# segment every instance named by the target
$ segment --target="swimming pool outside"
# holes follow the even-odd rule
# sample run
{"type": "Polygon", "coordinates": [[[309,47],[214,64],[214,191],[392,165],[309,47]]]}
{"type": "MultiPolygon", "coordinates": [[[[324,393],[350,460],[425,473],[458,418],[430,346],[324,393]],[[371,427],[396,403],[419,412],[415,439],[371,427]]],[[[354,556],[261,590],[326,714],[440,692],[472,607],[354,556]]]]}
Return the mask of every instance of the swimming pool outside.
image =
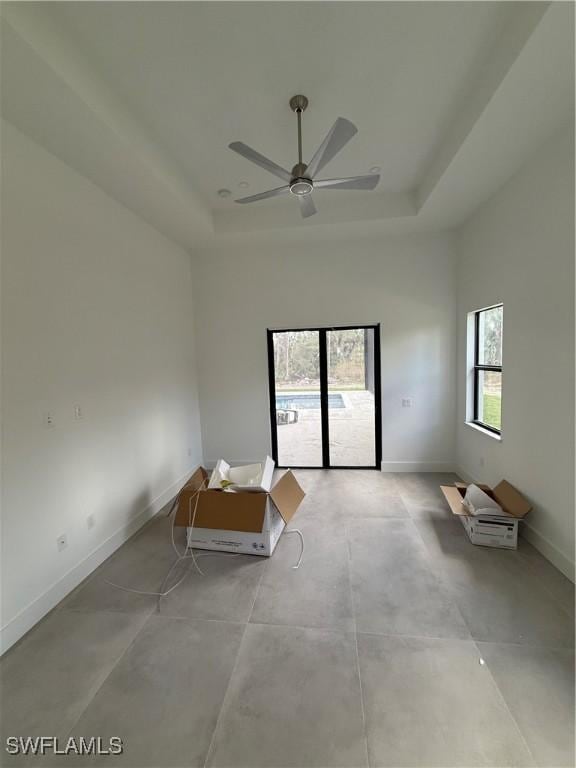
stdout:
{"type": "MultiPolygon", "coordinates": [[[[301,410],[320,409],[320,394],[310,393],[304,394],[276,394],[276,409],[282,409],[301,410]]],[[[328,394],[328,405],[330,409],[339,409],[347,407],[341,394],[328,394]]]]}

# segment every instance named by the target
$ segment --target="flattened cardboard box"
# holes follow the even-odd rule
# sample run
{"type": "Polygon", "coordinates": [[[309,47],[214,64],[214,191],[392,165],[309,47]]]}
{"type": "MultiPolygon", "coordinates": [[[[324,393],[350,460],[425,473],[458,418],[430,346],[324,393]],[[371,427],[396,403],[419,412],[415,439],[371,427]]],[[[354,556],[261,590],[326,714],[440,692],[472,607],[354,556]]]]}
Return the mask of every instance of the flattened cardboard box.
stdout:
{"type": "Polygon", "coordinates": [[[209,474],[201,467],[193,475],[180,493],[176,514],[175,525],[188,528],[188,545],[195,548],[271,556],[285,526],[292,519],[305,495],[292,472],[288,470],[267,493],[250,491],[233,492],[205,489],[209,474]],[[191,528],[192,517],[195,523],[191,528]]]}
{"type": "Polygon", "coordinates": [[[508,515],[471,515],[462,502],[469,484],[458,482],[450,486],[440,486],[454,516],[458,516],[472,543],[481,546],[513,549],[517,549],[518,529],[519,523],[531,509],[531,505],[516,488],[503,479],[494,489],[489,486],[482,484],[476,484],[499,504],[508,515]]]}

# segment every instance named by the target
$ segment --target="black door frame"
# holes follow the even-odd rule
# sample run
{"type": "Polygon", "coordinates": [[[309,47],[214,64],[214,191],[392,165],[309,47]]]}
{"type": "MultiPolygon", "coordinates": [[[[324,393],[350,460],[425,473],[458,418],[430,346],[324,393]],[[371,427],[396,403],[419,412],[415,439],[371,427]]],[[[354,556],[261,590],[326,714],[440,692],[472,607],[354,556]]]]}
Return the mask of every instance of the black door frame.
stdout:
{"type": "Polygon", "coordinates": [[[278,447],[276,413],[276,398],[274,352],[274,334],[285,332],[312,331],[319,333],[319,357],[322,453],[322,466],[290,466],[294,469],[381,469],[382,443],[381,396],[380,323],[341,326],[267,329],[268,367],[272,456],[277,466],[288,468],[278,464],[278,447]],[[375,465],[331,466],[329,452],[329,416],[327,354],[327,332],[341,330],[374,330],[374,391],[375,413],[375,465]]]}

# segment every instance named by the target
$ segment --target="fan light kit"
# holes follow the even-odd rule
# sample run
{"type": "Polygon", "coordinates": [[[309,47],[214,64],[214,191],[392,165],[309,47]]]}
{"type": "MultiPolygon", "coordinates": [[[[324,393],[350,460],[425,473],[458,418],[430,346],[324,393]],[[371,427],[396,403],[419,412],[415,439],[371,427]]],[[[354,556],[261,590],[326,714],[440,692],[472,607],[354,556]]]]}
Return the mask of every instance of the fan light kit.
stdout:
{"type": "Polygon", "coordinates": [[[315,179],[316,174],[338,153],[357,132],[357,128],[349,121],[339,116],[322,143],[313,156],[309,164],[304,163],[302,157],[302,114],[308,106],[308,99],[302,95],[296,95],[289,101],[290,107],[297,115],[298,127],[298,161],[290,172],[241,142],[230,143],[229,148],[280,178],[287,183],[284,186],[234,201],[241,204],[250,203],[290,193],[299,199],[301,213],[304,218],[314,215],[317,211],[311,195],[312,191],[318,189],[363,190],[373,190],[380,180],[379,167],[372,167],[370,175],[320,180],[315,179]]]}

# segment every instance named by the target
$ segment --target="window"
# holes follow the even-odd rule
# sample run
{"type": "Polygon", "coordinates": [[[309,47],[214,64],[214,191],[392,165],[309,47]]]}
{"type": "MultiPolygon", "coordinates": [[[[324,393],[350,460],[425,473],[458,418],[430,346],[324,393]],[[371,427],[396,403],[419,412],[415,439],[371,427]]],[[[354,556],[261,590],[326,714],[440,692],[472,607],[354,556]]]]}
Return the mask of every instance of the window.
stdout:
{"type": "Polygon", "coordinates": [[[503,304],[474,312],[474,359],[473,382],[473,422],[500,435],[501,429],[502,367],[502,346],[503,304]]]}

